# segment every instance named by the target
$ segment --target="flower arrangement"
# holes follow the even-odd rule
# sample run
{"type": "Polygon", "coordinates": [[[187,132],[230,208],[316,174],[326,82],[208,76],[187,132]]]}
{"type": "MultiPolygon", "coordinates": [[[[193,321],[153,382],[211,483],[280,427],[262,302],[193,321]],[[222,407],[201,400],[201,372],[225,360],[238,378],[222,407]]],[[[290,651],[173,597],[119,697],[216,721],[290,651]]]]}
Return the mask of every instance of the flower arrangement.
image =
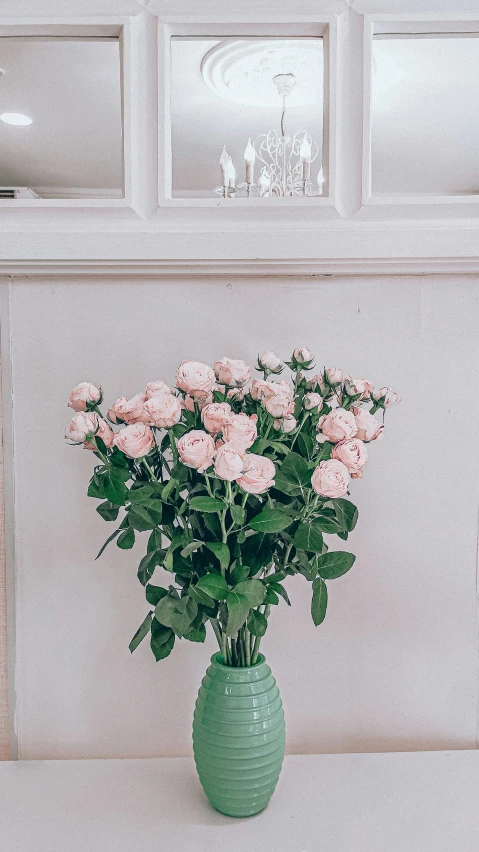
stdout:
{"type": "Polygon", "coordinates": [[[115,522],[122,511],[122,520],[100,550],[98,557],[113,539],[121,550],[133,548],[138,533],[149,532],[146,552],[139,564],[138,575],[151,608],[129,645],[132,652],[148,634],[156,661],[169,656],[177,638],[203,643],[208,622],[217,639],[224,665],[238,667],[255,665],[273,606],[289,599],[283,582],[287,576],[300,575],[312,585],[311,613],[315,626],[323,623],[327,606],[327,582],[345,574],[353,565],[356,556],[343,550],[330,550],[324,536],[336,535],[344,542],[357,523],[357,508],[347,498],[351,481],[362,477],[368,460],[368,445],[382,437],[384,425],[373,415],[396,404],[400,398],[389,386],[375,390],[371,381],[344,376],[340,368],[327,368],[307,379],[305,373],[315,369],[310,349],[299,347],[285,365],[271,350],[258,357],[257,369],[263,377],[252,379],[252,370],[242,361],[224,357],[211,366],[195,361],[183,361],[178,368],[174,391],[162,381],[150,382],[142,393],[115,401],[104,417],[100,408],[104,397],[100,387],[84,382],[72,390],[68,404],[76,413],[65,435],[69,442],[89,449],[98,460],[87,493],[102,502],[96,509],[105,521],[115,522]],[[167,587],[150,582],[158,566],[166,570],[167,587]],[[293,380],[277,379],[287,364],[293,380]]]}

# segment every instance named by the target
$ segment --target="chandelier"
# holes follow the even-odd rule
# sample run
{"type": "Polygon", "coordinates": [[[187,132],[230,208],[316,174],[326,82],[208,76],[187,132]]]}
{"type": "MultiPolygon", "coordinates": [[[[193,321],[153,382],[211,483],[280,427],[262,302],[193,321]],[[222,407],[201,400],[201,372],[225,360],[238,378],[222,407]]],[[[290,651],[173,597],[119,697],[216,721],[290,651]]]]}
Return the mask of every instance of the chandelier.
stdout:
{"type": "Polygon", "coordinates": [[[324,176],[322,166],[317,171],[315,183],[311,180],[311,164],[315,162],[319,153],[319,145],[306,131],[299,131],[291,135],[286,132],[285,125],[287,106],[287,99],[296,83],[295,74],[288,73],[275,75],[272,79],[282,100],[282,110],[280,122],[280,134],[275,129],[259,135],[253,141],[249,138],[244,152],[245,182],[236,183],[236,169],[224,146],[220,159],[221,175],[221,185],[215,188],[215,192],[225,198],[237,197],[239,190],[248,197],[255,196],[262,197],[312,196],[323,194],[324,176]],[[255,183],[256,160],[261,164],[259,175],[255,183]]]}

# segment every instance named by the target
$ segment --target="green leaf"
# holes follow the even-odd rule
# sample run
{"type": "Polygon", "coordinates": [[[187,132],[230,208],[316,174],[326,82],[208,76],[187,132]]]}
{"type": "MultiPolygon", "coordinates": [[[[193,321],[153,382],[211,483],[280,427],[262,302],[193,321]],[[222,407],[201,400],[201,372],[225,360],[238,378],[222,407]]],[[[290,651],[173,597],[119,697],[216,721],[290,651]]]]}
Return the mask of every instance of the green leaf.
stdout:
{"type": "Polygon", "coordinates": [[[321,446],[319,453],[315,456],[315,466],[319,465],[320,462],[324,460],[330,460],[333,448],[333,444],[329,442],[324,442],[321,446]]]}
{"type": "Polygon", "coordinates": [[[192,510],[202,512],[219,512],[227,508],[225,503],[221,500],[205,496],[192,497],[189,504],[192,510]]]}
{"type": "Polygon", "coordinates": [[[162,587],[156,586],[151,584],[147,584],[145,591],[146,595],[146,599],[151,605],[156,606],[159,601],[168,594],[167,590],[162,587]]]}
{"type": "Polygon", "coordinates": [[[189,630],[198,613],[198,605],[195,600],[187,596],[176,602],[171,619],[172,624],[171,625],[177,636],[180,638],[189,630]]]}
{"type": "Polygon", "coordinates": [[[192,627],[188,632],[184,634],[184,638],[190,641],[203,643],[206,638],[206,628],[203,623],[196,627],[192,627]]]}
{"type": "Polygon", "coordinates": [[[323,622],[326,614],[328,598],[327,589],[326,585],[321,577],[317,577],[313,582],[312,587],[312,594],[311,613],[314,625],[318,626],[323,622]]]}
{"type": "Polygon", "coordinates": [[[122,549],[130,549],[134,546],[135,540],[135,534],[133,528],[129,527],[121,533],[116,542],[118,547],[122,549]]]}
{"type": "Polygon", "coordinates": [[[109,543],[121,532],[121,526],[120,528],[116,530],[110,535],[101,548],[96,557],[95,561],[100,557],[106,548],[109,543]]]}
{"type": "Polygon", "coordinates": [[[250,520],[248,526],[255,530],[268,533],[273,533],[283,530],[291,524],[292,518],[287,515],[283,512],[277,509],[273,509],[266,507],[263,511],[250,520]]]}
{"type": "Polygon", "coordinates": [[[318,526],[313,523],[301,523],[297,529],[293,541],[296,548],[300,550],[304,550],[312,552],[317,552],[321,553],[323,548],[323,536],[318,526]]]}
{"type": "Polygon", "coordinates": [[[248,618],[247,626],[251,634],[257,637],[261,637],[265,634],[268,624],[267,620],[263,614],[256,610],[252,610],[248,618]]]}
{"type": "Polygon", "coordinates": [[[179,423],[173,426],[171,431],[172,431],[174,436],[178,438],[182,437],[188,430],[188,428],[185,424],[179,423]]]}
{"type": "Polygon", "coordinates": [[[121,506],[114,505],[109,501],[105,502],[96,507],[96,510],[105,521],[112,521],[117,519],[120,507],[121,506]]]}
{"type": "Polygon", "coordinates": [[[230,504],[230,510],[232,519],[236,525],[241,526],[245,523],[246,514],[245,509],[241,506],[234,504],[230,504]]]}
{"type": "Polygon", "coordinates": [[[247,619],[251,607],[249,600],[246,596],[233,590],[228,593],[226,600],[228,615],[226,630],[228,636],[234,635],[247,619]]]}
{"type": "Polygon", "coordinates": [[[152,614],[150,611],[134,635],[129,645],[129,649],[131,653],[136,649],[141,642],[149,632],[151,627],[152,619],[152,614]]]}
{"type": "Polygon", "coordinates": [[[301,451],[302,455],[308,458],[311,456],[314,448],[314,442],[312,438],[309,434],[305,432],[301,432],[298,436],[298,445],[301,451]]]}
{"type": "Polygon", "coordinates": [[[161,497],[162,501],[166,501],[173,490],[178,483],[174,478],[170,478],[166,485],[164,487],[161,493],[161,497]]]}
{"type": "Polygon", "coordinates": [[[201,519],[205,526],[215,537],[217,539],[221,540],[222,536],[221,524],[219,518],[217,514],[209,513],[201,515],[201,519]]]}
{"type": "Polygon", "coordinates": [[[356,559],[355,555],[347,552],[340,551],[336,551],[325,554],[318,559],[318,574],[324,579],[334,579],[341,576],[350,570],[356,559]]]}
{"type": "Polygon", "coordinates": [[[128,495],[128,499],[133,503],[144,503],[149,501],[153,492],[153,485],[150,483],[148,483],[135,488],[133,487],[129,490],[128,495]]]}
{"type": "Polygon", "coordinates": [[[190,584],[188,590],[188,595],[193,598],[196,602],[205,606],[209,608],[213,608],[215,606],[215,602],[213,598],[200,588],[195,585],[190,584]]]}
{"type": "Polygon", "coordinates": [[[307,463],[301,456],[291,451],[286,457],[275,476],[275,489],[276,489],[292,496],[296,496],[302,494],[305,488],[311,488],[311,473],[307,463]]]}
{"type": "Polygon", "coordinates": [[[250,574],[254,575],[262,568],[267,565],[272,561],[272,555],[275,542],[275,536],[264,533],[257,533],[247,537],[241,548],[242,559],[243,563],[250,566],[250,574]]]}
{"type": "Polygon", "coordinates": [[[358,511],[356,506],[348,500],[344,498],[336,498],[331,501],[333,504],[337,519],[342,531],[351,532],[356,526],[358,518],[358,511]]]}
{"type": "Polygon", "coordinates": [[[274,605],[278,605],[279,603],[279,599],[277,594],[269,587],[267,587],[267,592],[263,602],[265,604],[274,605]]]}
{"type": "Polygon", "coordinates": [[[269,588],[279,595],[281,595],[288,605],[291,606],[291,602],[287,593],[283,586],[279,583],[274,582],[270,584],[269,588]]]}
{"type": "Polygon", "coordinates": [[[230,552],[228,547],[226,544],[218,542],[205,542],[205,546],[216,556],[219,561],[221,569],[224,570],[228,567],[230,560],[230,552]]]}
{"type": "Polygon", "coordinates": [[[153,551],[145,555],[140,562],[137,574],[139,580],[142,585],[145,586],[151,578],[157,565],[159,564],[163,556],[163,551],[153,551]]]}
{"type": "Polygon", "coordinates": [[[118,505],[124,505],[127,489],[125,483],[125,476],[127,480],[130,476],[129,471],[123,468],[114,467],[110,467],[105,474],[103,478],[103,481],[105,497],[112,503],[118,505]]]}
{"type": "Polygon", "coordinates": [[[180,483],[184,483],[188,481],[189,475],[189,468],[184,465],[180,462],[173,467],[171,472],[171,476],[180,483]]]}
{"type": "Polygon", "coordinates": [[[286,573],[284,571],[280,571],[269,575],[263,579],[263,583],[268,584],[275,582],[277,583],[282,581],[286,577],[286,573]]]}
{"type": "Polygon", "coordinates": [[[231,573],[231,584],[234,586],[247,578],[248,578],[250,570],[249,566],[241,565],[237,565],[231,573]]]}
{"type": "Polygon", "coordinates": [[[186,558],[192,553],[202,547],[203,542],[198,541],[194,541],[189,544],[184,548],[180,552],[182,557],[186,558]]]}
{"type": "Polygon", "coordinates": [[[175,642],[175,633],[169,628],[167,628],[157,622],[156,619],[153,619],[151,630],[151,636],[150,645],[156,660],[159,661],[165,658],[170,654],[175,642]]]}
{"type": "Polygon", "coordinates": [[[172,629],[175,609],[179,599],[174,597],[169,593],[161,599],[155,607],[155,618],[163,625],[172,629]]]}
{"type": "Polygon", "coordinates": [[[284,455],[286,455],[290,453],[290,448],[286,445],[278,441],[269,441],[270,445],[275,451],[284,455]]]}
{"type": "Polygon", "coordinates": [[[260,605],[263,601],[266,594],[266,589],[261,580],[255,579],[248,579],[241,582],[234,587],[233,591],[247,598],[249,602],[249,606],[252,608],[260,605]]]}
{"type": "Polygon", "coordinates": [[[224,600],[228,593],[228,586],[223,576],[218,573],[208,574],[200,578],[195,588],[203,591],[208,595],[215,600],[224,600]]]}
{"type": "Polygon", "coordinates": [[[162,532],[158,529],[154,529],[151,533],[148,540],[147,551],[150,552],[161,549],[162,547],[162,532]]]}
{"type": "Polygon", "coordinates": [[[162,505],[160,501],[156,501],[159,505],[159,511],[156,509],[154,510],[143,505],[139,504],[134,504],[128,511],[129,522],[131,526],[138,531],[145,531],[156,528],[161,521],[161,509],[162,505]]]}
{"type": "Polygon", "coordinates": [[[101,484],[101,478],[99,483],[95,482],[95,478],[93,477],[90,482],[88,487],[87,496],[98,499],[105,499],[105,494],[103,484],[101,484]]]}

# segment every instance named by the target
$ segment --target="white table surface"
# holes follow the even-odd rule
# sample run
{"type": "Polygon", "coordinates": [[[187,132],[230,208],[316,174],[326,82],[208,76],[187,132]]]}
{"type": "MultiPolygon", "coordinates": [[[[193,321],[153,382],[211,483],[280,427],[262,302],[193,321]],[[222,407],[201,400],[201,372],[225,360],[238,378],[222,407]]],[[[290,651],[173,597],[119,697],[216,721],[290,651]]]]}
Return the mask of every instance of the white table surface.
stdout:
{"type": "Polygon", "coordinates": [[[287,756],[279,784],[267,810],[255,817],[241,820],[222,816],[210,807],[197,780],[192,759],[101,760],[81,761],[28,761],[0,763],[0,850],[8,852],[479,852],[479,751],[446,752],[299,756],[287,756]]]}

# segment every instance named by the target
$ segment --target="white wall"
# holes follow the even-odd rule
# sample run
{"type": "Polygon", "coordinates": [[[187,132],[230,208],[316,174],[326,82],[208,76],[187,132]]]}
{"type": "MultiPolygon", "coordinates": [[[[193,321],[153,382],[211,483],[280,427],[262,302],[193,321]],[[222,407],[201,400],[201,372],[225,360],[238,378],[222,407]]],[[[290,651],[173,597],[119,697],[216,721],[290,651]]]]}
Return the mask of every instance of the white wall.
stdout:
{"type": "Polygon", "coordinates": [[[62,434],[70,412],[64,405],[70,388],[82,379],[102,383],[108,400],[139,391],[149,379],[172,381],[177,363],[186,357],[209,361],[226,354],[253,362],[259,350],[271,346],[286,356],[294,345],[305,344],[314,349],[318,360],[393,386],[404,396],[401,405],[388,413],[385,439],[371,448],[371,461],[364,479],[353,485],[352,497],[360,508],[360,522],[349,543],[359,558],[350,574],[330,584],[330,609],[324,625],[314,629],[309,614],[309,584],[300,576],[288,582],[293,607],[276,610],[264,645],[285,701],[289,752],[300,752],[469,748],[477,744],[476,550],[478,506],[479,350],[479,295],[475,278],[377,278],[189,281],[19,280],[12,285],[11,319],[15,428],[17,603],[17,671],[19,748],[21,758],[123,757],[189,754],[193,702],[214,643],[204,646],[181,642],[166,661],[156,664],[146,644],[130,657],[127,644],[146,612],[143,589],[134,575],[143,547],[125,553],[112,545],[97,564],[92,560],[112,527],[100,520],[85,492],[93,460],[87,452],[64,445],[62,434]]]}

